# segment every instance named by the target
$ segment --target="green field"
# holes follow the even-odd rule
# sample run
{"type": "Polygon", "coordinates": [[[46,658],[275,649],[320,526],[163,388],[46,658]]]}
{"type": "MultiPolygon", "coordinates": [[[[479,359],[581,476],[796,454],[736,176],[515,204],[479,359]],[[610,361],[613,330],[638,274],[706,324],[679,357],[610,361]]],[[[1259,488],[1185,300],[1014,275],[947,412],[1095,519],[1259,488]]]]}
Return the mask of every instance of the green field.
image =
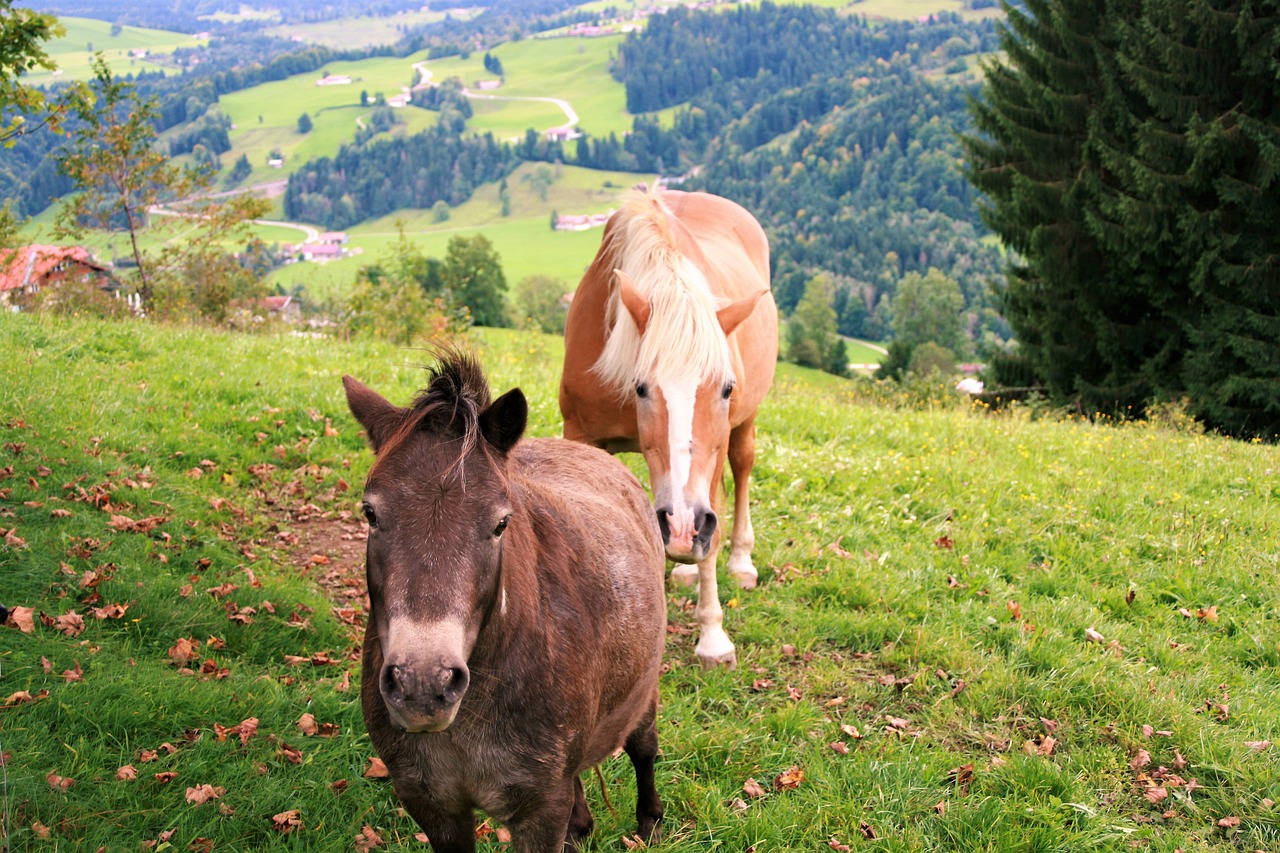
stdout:
{"type": "Polygon", "coordinates": [[[389,15],[369,14],[314,22],[283,24],[265,29],[265,34],[281,38],[342,49],[348,49],[396,43],[404,37],[405,30],[443,21],[447,14],[456,20],[465,20],[477,14],[477,9],[452,9],[447,12],[424,9],[415,11],[404,11],[389,15]]]}
{"type": "Polygon", "coordinates": [[[594,256],[603,230],[599,228],[578,232],[559,232],[550,230],[550,211],[567,214],[606,212],[613,207],[623,190],[650,177],[629,173],[595,171],[566,165],[558,168],[526,162],[507,179],[512,211],[507,219],[501,216],[497,184],[480,186],[470,200],[452,211],[449,220],[435,224],[431,210],[406,210],[350,228],[350,248],[361,253],[340,261],[291,265],[273,273],[271,281],[289,288],[303,283],[309,297],[318,301],[347,292],[359,266],[375,262],[398,240],[400,227],[428,257],[444,257],[450,237],[483,234],[491,241],[501,260],[509,287],[530,275],[538,274],[561,278],[573,288],[594,256]],[[554,176],[545,201],[537,194],[530,180],[542,168],[554,176]]]}
{"type": "MultiPolygon", "coordinates": [[[[1098,424],[969,407],[943,388],[890,389],[783,366],[761,414],[752,494],[760,588],[748,593],[722,586],[727,629],[738,646],[739,669],[704,671],[695,662],[690,592],[671,588],[657,783],[666,808],[662,851],[696,851],[1244,851],[1280,849],[1275,743],[1280,735],[1280,580],[1275,572],[1280,525],[1275,446],[1228,441],[1176,426],[1098,424]]],[[[341,397],[339,376],[352,373],[401,404],[424,382],[425,351],[322,338],[249,334],[0,314],[0,345],[15,368],[0,387],[0,563],[4,601],[27,627],[0,627],[6,840],[11,850],[222,849],[346,850],[375,832],[379,850],[423,850],[386,780],[365,777],[372,751],[358,711],[358,627],[364,617],[358,496],[372,459],[341,397]]],[[[471,337],[498,391],[519,384],[530,400],[530,434],[557,435],[560,338],[478,329],[471,337]]],[[[602,765],[609,808],[595,779],[585,785],[598,824],[583,853],[620,850],[634,826],[634,784],[625,758],[602,765]]],[[[488,835],[481,850],[507,850],[488,835]]]]}
{"type": "Polygon", "coordinates": [[[177,73],[177,69],[159,62],[152,61],[152,57],[170,54],[177,47],[193,47],[204,42],[188,34],[127,26],[122,27],[120,35],[111,36],[111,23],[87,18],[61,17],[60,21],[66,28],[66,34],[47,43],[44,50],[57,64],[57,71],[41,71],[23,76],[24,82],[40,85],[69,80],[87,80],[93,77],[91,65],[95,52],[101,52],[117,76],[144,72],[177,73]],[[135,59],[129,52],[146,49],[148,57],[135,59]]]}

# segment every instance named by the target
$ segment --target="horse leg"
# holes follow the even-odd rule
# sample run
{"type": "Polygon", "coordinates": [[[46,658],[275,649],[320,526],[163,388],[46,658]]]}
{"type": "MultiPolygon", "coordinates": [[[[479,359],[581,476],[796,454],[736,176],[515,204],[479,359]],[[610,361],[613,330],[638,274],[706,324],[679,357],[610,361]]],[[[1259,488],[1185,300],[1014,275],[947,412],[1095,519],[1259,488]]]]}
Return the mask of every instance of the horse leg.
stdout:
{"type": "Polygon", "coordinates": [[[453,813],[445,812],[438,802],[432,801],[423,788],[409,789],[396,785],[395,792],[405,809],[424,831],[429,839],[432,850],[438,853],[475,853],[475,815],[469,810],[453,813]]]}
{"type": "Polygon", "coordinates": [[[750,590],[756,586],[758,573],[751,558],[755,540],[750,514],[749,495],[750,473],[754,464],[755,450],[754,417],[735,428],[730,435],[728,456],[734,481],[734,522],[731,537],[731,552],[728,565],[729,570],[741,588],[750,590]]]}
{"type": "Polygon", "coordinates": [[[636,814],[640,838],[648,844],[657,843],[661,838],[660,822],[665,812],[656,788],[655,765],[658,753],[658,740],[656,726],[657,697],[655,696],[645,717],[627,738],[624,748],[633,765],[636,774],[637,792],[636,814]]]}
{"type": "MultiPolygon", "coordinates": [[[[723,609],[719,600],[717,574],[717,559],[722,539],[723,525],[717,525],[707,556],[696,565],[699,583],[698,602],[695,613],[699,626],[699,640],[694,651],[705,670],[723,664],[731,669],[736,668],[736,649],[723,628],[723,609]]],[[[711,487],[711,496],[713,507],[718,516],[723,516],[723,458],[717,464],[711,487]]]]}
{"type": "Polygon", "coordinates": [[[576,849],[578,842],[587,837],[594,828],[594,820],[586,800],[584,790],[580,775],[574,778],[574,803],[565,840],[565,848],[572,850],[576,849]]]}
{"type": "Polygon", "coordinates": [[[578,800],[582,797],[582,804],[585,810],[586,805],[580,781],[576,776],[541,790],[528,792],[532,797],[520,811],[518,815],[507,822],[512,836],[512,853],[546,853],[559,850],[576,851],[579,838],[574,836],[573,820],[578,800]]]}

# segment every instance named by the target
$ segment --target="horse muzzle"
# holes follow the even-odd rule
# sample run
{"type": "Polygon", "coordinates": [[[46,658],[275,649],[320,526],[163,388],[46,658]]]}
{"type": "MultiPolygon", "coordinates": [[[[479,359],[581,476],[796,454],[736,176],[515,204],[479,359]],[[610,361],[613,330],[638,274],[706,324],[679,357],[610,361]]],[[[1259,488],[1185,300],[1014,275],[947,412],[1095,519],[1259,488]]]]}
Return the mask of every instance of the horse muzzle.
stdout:
{"type": "Polygon", "coordinates": [[[406,732],[427,733],[444,731],[454,720],[469,683],[469,671],[465,662],[425,664],[402,661],[383,664],[379,678],[379,689],[392,723],[406,732]]]}
{"type": "Polygon", "coordinates": [[[700,562],[709,555],[718,521],[715,512],[704,507],[673,512],[669,507],[658,507],[656,511],[659,526],[668,558],[674,562],[690,564],[700,562]]]}

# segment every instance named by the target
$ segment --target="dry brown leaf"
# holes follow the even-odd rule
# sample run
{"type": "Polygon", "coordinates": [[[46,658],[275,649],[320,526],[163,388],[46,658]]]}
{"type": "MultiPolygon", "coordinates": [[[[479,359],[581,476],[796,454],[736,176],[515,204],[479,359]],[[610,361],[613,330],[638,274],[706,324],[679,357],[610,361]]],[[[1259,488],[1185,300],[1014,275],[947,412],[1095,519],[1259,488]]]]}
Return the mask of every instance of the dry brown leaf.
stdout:
{"type": "Polygon", "coordinates": [[[840,853],[847,853],[853,849],[849,845],[841,843],[834,835],[827,842],[829,848],[840,853]]]}
{"type": "Polygon", "coordinates": [[[355,849],[358,851],[365,851],[372,850],[384,844],[384,839],[370,826],[366,824],[355,838],[355,849]]]}
{"type": "Polygon", "coordinates": [[[186,788],[186,802],[190,804],[199,805],[220,798],[225,792],[225,788],[221,786],[215,787],[209,784],[203,784],[193,787],[186,788]]]}
{"type": "Polygon", "coordinates": [[[1106,642],[1104,636],[1092,627],[1085,628],[1085,636],[1087,642],[1100,643],[1106,642]]]}
{"type": "Polygon", "coordinates": [[[319,726],[313,714],[306,712],[299,719],[295,725],[304,736],[312,736],[318,734],[319,730],[319,726]]]}
{"type": "Polygon", "coordinates": [[[774,788],[780,791],[787,790],[792,790],[798,788],[805,778],[805,773],[803,769],[798,766],[792,766],[778,775],[774,780],[774,788]]]}
{"type": "Polygon", "coordinates": [[[182,666],[187,664],[199,656],[199,643],[193,639],[184,637],[178,639],[174,645],[168,649],[168,657],[175,665],[182,666]]]}
{"type": "Polygon", "coordinates": [[[119,781],[132,781],[137,779],[137,769],[131,764],[127,764],[120,767],[115,774],[115,779],[119,781]]]}
{"type": "Polygon", "coordinates": [[[853,739],[858,740],[862,738],[863,736],[857,728],[857,727],[851,724],[842,724],[840,727],[842,733],[853,739]]]}
{"type": "Polygon", "coordinates": [[[364,778],[389,778],[389,772],[385,764],[382,759],[375,756],[370,758],[369,766],[365,770],[363,774],[364,778]]]}
{"type": "Polygon", "coordinates": [[[75,780],[61,776],[56,773],[51,771],[46,777],[47,782],[52,789],[59,790],[67,790],[75,784],[75,780]]]}
{"type": "Polygon", "coordinates": [[[756,779],[750,778],[744,782],[742,789],[744,794],[749,798],[757,798],[765,796],[765,790],[756,779]]]}
{"type": "Polygon", "coordinates": [[[1234,828],[1240,825],[1240,818],[1237,816],[1227,816],[1217,821],[1217,826],[1223,828],[1234,828]]]}
{"type": "Polygon", "coordinates": [[[847,744],[841,741],[837,741],[829,743],[829,747],[834,751],[842,755],[847,755],[849,752],[849,748],[847,744]]]}
{"type": "Polygon", "coordinates": [[[1271,742],[1268,740],[1264,740],[1260,741],[1248,741],[1244,742],[1244,745],[1251,750],[1260,751],[1266,750],[1271,746],[1271,742]]]}
{"type": "Polygon", "coordinates": [[[1168,797],[1168,792],[1167,788],[1160,786],[1150,786],[1145,789],[1144,796],[1150,803],[1155,804],[1160,802],[1168,797]]]}
{"type": "Polygon", "coordinates": [[[22,633],[32,633],[34,630],[34,608],[19,606],[11,609],[9,613],[8,624],[11,624],[18,628],[22,633]]]}
{"type": "Polygon", "coordinates": [[[1139,749],[1130,762],[1130,766],[1132,770],[1136,771],[1146,767],[1151,763],[1151,757],[1148,751],[1144,749],[1139,749]]]}
{"type": "Polygon", "coordinates": [[[54,620],[56,628],[65,635],[71,637],[77,636],[84,631],[85,625],[83,618],[77,613],[70,611],[59,616],[54,620]]]}
{"type": "Polygon", "coordinates": [[[155,780],[161,784],[165,784],[174,780],[178,774],[172,771],[166,771],[154,774],[155,780]]]}
{"type": "Polygon", "coordinates": [[[274,828],[280,832],[286,834],[305,827],[301,819],[299,810],[293,809],[276,814],[271,818],[274,828]]]}

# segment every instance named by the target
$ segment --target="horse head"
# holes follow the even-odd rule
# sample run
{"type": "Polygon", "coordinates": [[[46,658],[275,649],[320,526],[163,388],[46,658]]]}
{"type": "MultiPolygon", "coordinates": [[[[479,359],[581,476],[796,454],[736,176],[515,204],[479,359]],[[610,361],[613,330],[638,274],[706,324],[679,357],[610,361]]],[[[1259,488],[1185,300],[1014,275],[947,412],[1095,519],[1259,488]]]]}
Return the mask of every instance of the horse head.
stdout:
{"type": "Polygon", "coordinates": [[[502,583],[503,535],[514,510],[506,469],[509,452],[525,430],[528,404],[518,388],[492,401],[480,366],[468,356],[448,352],[412,408],[399,408],[351,377],[342,377],[350,410],[365,429],[376,458],[365,485],[362,506],[368,525],[366,567],[370,606],[370,632],[381,644],[382,664],[377,686],[393,725],[410,732],[439,732],[453,723],[470,682],[469,662],[481,631],[493,613],[506,607],[502,583]]]}
{"type": "Polygon", "coordinates": [[[639,442],[649,470],[653,500],[668,557],[678,563],[699,563],[714,551],[718,521],[713,493],[723,474],[738,379],[726,340],[769,290],[765,289],[720,306],[707,289],[702,272],[685,258],[674,254],[667,274],[683,286],[644,288],[626,270],[615,270],[618,306],[613,331],[597,370],[610,371],[635,406],[639,442]],[[620,362],[623,350],[631,350],[625,368],[609,367],[620,362]]]}

